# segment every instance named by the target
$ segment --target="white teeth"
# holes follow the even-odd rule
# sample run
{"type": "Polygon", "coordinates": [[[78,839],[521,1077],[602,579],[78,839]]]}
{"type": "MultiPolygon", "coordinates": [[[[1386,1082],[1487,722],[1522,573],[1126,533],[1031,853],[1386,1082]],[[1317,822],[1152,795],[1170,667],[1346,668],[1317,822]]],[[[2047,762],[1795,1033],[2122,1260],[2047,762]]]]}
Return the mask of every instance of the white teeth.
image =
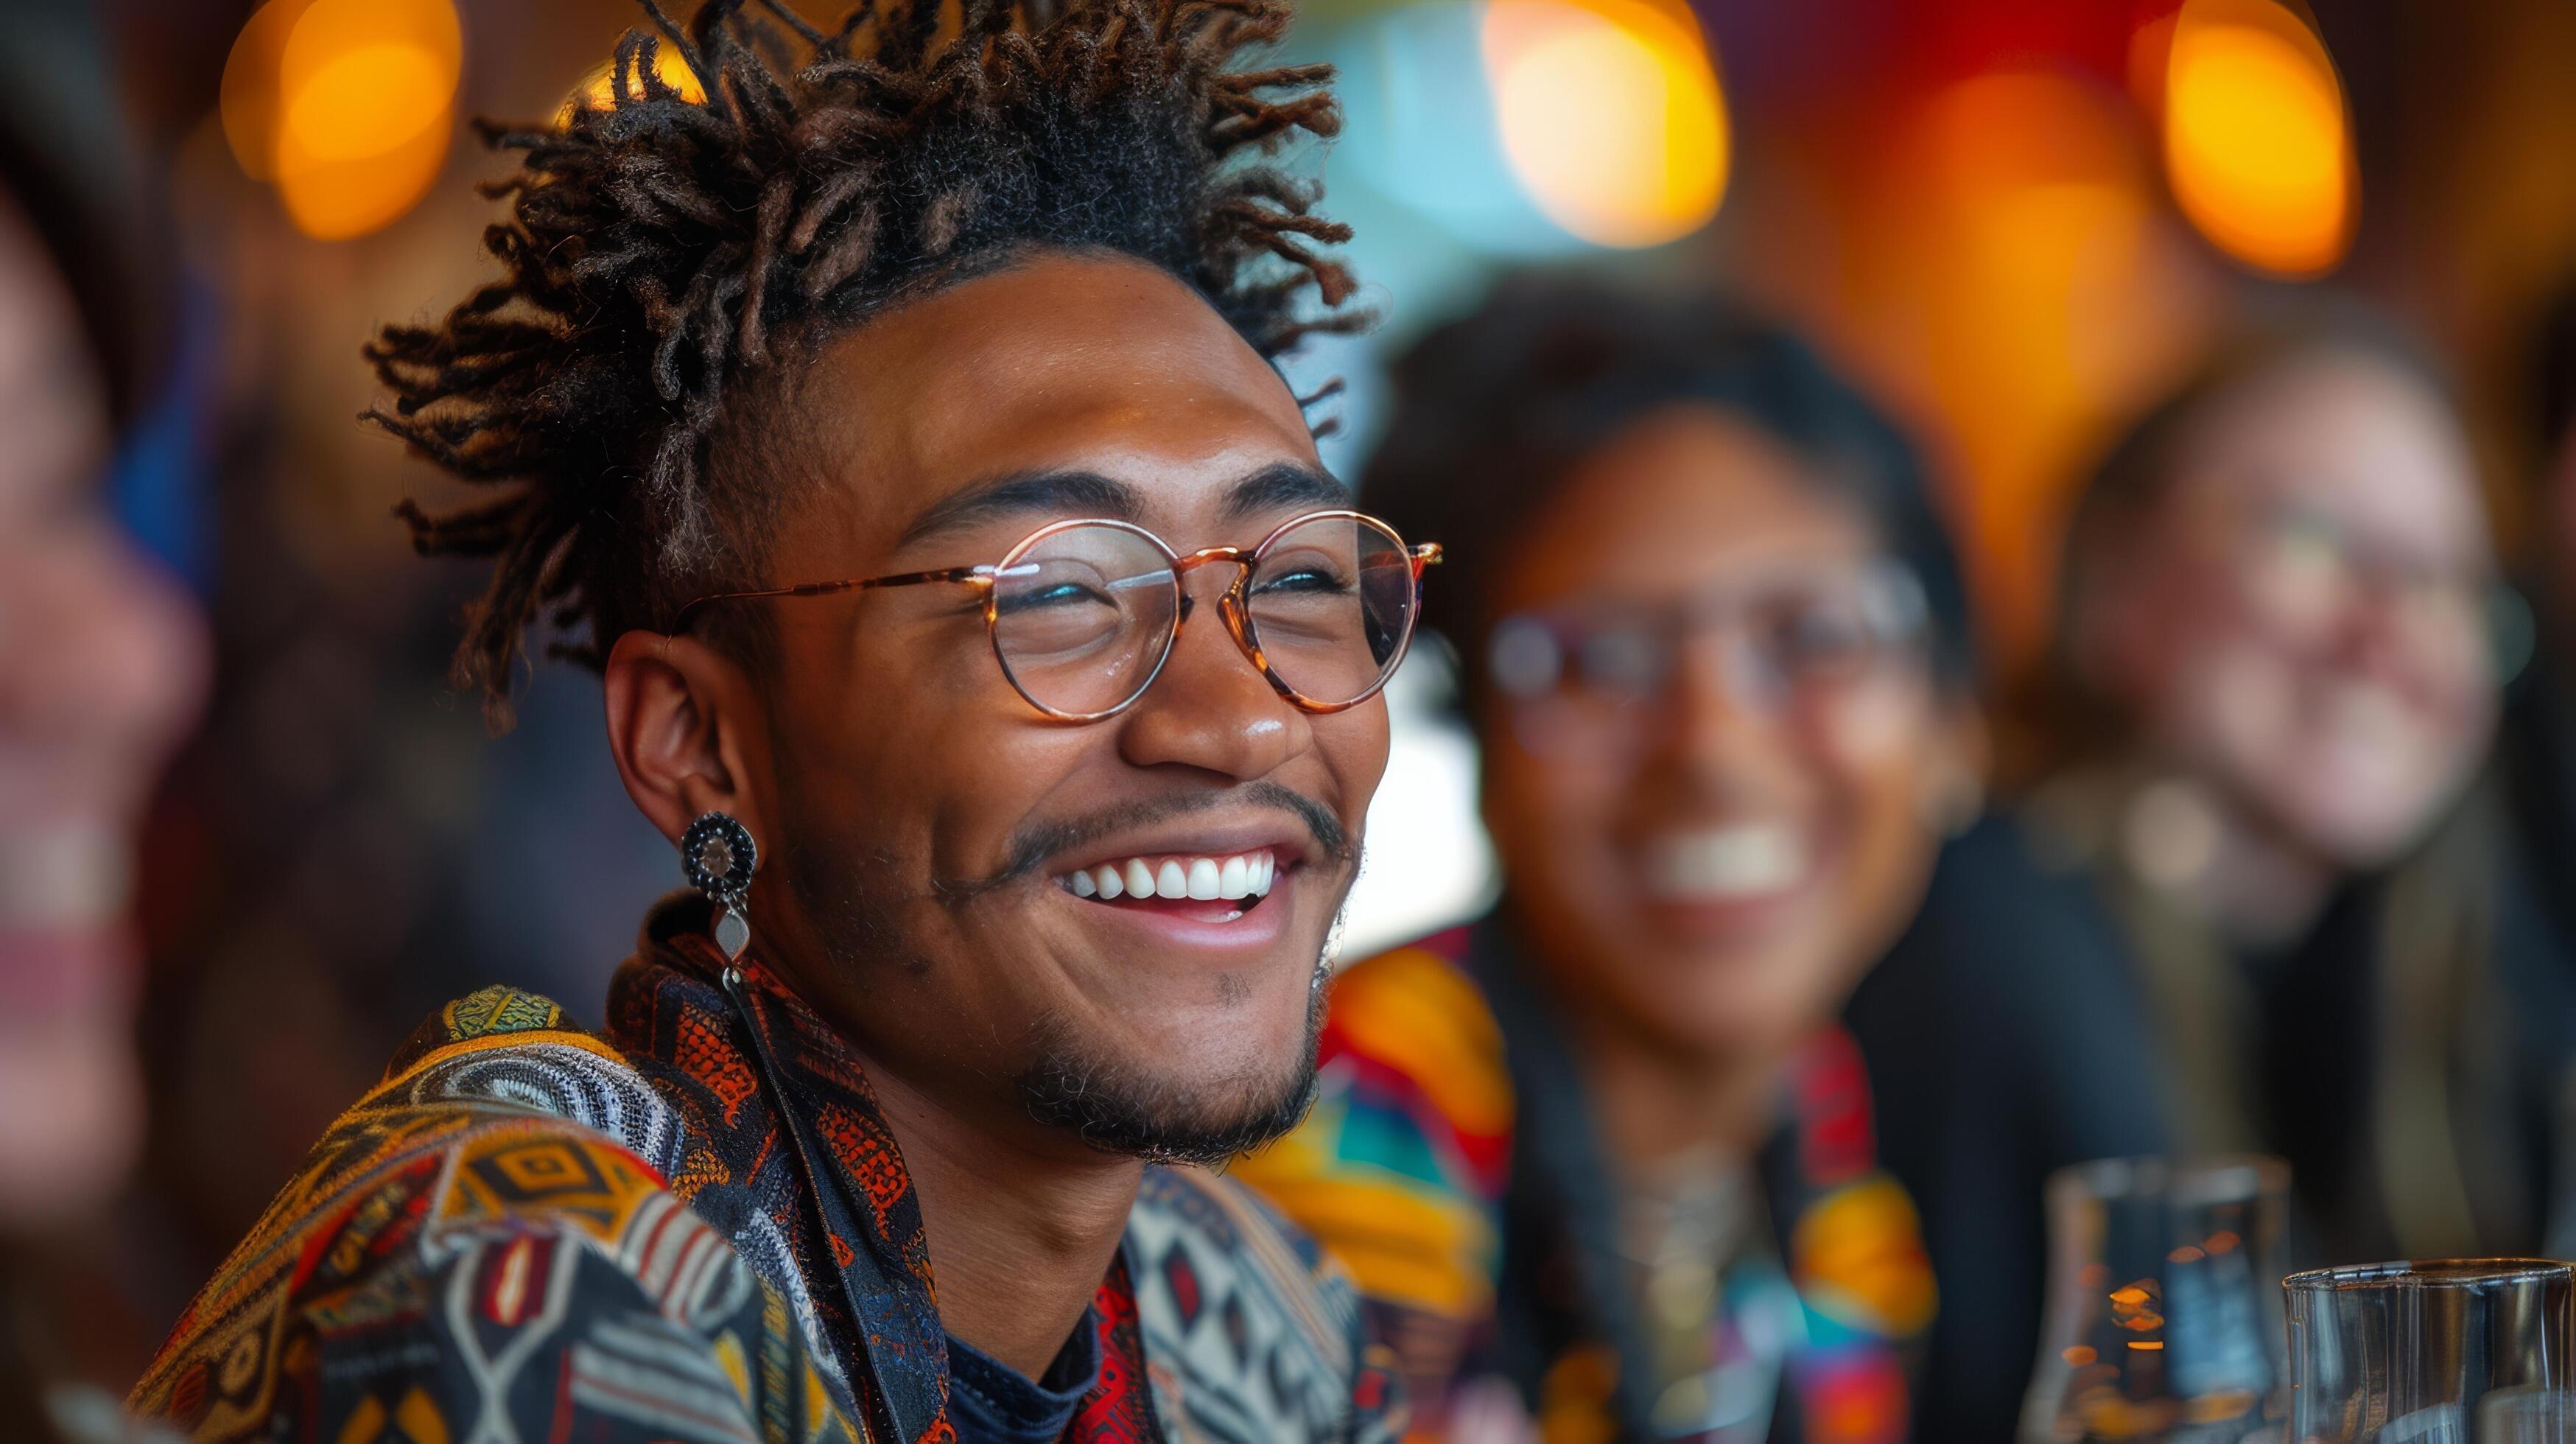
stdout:
{"type": "Polygon", "coordinates": [[[1805,876],[1810,864],[1805,838],[1790,828],[1769,824],[1742,824],[1663,835],[1648,846],[1644,879],[1650,892],[1682,901],[1713,901],[1765,896],[1785,890],[1805,876]]]}
{"type": "Polygon", "coordinates": [[[1158,862],[1139,857],[1073,871],[1056,879],[1077,897],[1113,900],[1121,897],[1208,900],[1238,900],[1267,896],[1277,880],[1277,859],[1269,849],[1221,856],[1166,857],[1158,862]]]}

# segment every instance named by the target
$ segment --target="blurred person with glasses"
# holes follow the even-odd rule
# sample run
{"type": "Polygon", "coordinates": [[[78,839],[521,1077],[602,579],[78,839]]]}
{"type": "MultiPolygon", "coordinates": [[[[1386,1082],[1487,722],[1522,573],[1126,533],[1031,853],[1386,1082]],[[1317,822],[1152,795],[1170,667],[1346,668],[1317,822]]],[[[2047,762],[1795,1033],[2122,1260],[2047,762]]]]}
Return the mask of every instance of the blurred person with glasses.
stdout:
{"type": "Polygon", "coordinates": [[[111,509],[105,479],[120,431],[136,421],[159,378],[151,301],[164,277],[96,21],[81,7],[8,6],[12,43],[0,60],[0,436],[0,721],[0,1438],[31,1441],[158,1440],[168,1435],[131,1424],[97,1382],[73,1380],[65,1326],[37,1285],[59,1232],[93,1223],[115,1198],[143,1137],[143,1088],[134,1027],[144,963],[131,914],[140,827],[165,761],[186,733],[205,691],[209,647],[193,601],[165,570],[145,556],[111,509]]]}
{"type": "Polygon", "coordinates": [[[826,31],[784,7],[708,1],[681,23],[653,4],[616,48],[612,83],[553,126],[494,134],[523,157],[487,243],[504,272],[430,325],[386,327],[368,351],[391,398],[372,419],[486,495],[448,513],[402,508],[423,551],[489,559],[458,667],[502,721],[531,630],[602,673],[604,740],[636,809],[675,846],[682,891],[652,908],[593,1033],[548,999],[496,985],[427,1018],[187,1311],[133,1398],[201,1439],[795,1440],[1074,1444],[1213,1438],[1370,1444],[1399,1432],[1403,1406],[1345,1274],[1211,1165],[1294,1124],[1311,1090],[1325,953],[1390,744],[1380,689],[1408,649],[1430,546],[1350,508],[1276,362],[1352,291],[1310,189],[1258,162],[1271,141],[1337,127],[1325,67],[1240,68],[1286,31],[1279,1],[857,6],[826,31]],[[659,79],[674,57],[702,79],[702,99],[659,79]]]}
{"type": "Polygon", "coordinates": [[[1979,851],[1937,882],[1917,930],[1864,992],[1856,1019],[1889,1085],[1889,1124],[1935,1226],[1935,1258],[1977,1258],[1993,1296],[1987,1334],[1935,1365],[1946,1382],[1937,1417],[1959,1437],[2006,1437],[2034,1356],[2047,1248],[2039,1194],[2052,1168],[2111,1155],[2267,1152],[2291,1163],[2293,1260],[2323,1264],[2536,1252],[2554,1165],[2550,1140],[2576,1007],[2560,952],[2491,796],[2475,786],[2496,722],[2501,686],[2529,653],[2530,614],[2501,580],[2470,449],[2450,396],[2420,352],[2376,317],[2331,308],[2258,327],[2222,347],[2118,439],[2075,503],[2063,553],[2046,748],[2012,840],[1979,851]]]}
{"type": "Polygon", "coordinates": [[[1402,528],[1435,528],[1452,549],[1434,620],[1458,649],[1464,706],[1483,750],[1482,811],[1505,868],[1504,899],[1485,921],[1352,965],[1333,988],[1320,1101],[1304,1127],[1236,1168],[1350,1263],[1403,1359],[1427,1438],[1895,1441],[1908,1435],[1910,1361],[1933,1318],[1936,1295],[1909,1198],[1875,1161],[1870,1079],[1836,1017],[1849,990],[1908,920],[1942,840],[1978,815],[1982,750],[1962,579],[1909,446],[1870,404],[1789,332],[1721,300],[1626,293],[1572,278],[1526,277],[1418,343],[1397,363],[1395,411],[1361,494],[1402,528]]]}

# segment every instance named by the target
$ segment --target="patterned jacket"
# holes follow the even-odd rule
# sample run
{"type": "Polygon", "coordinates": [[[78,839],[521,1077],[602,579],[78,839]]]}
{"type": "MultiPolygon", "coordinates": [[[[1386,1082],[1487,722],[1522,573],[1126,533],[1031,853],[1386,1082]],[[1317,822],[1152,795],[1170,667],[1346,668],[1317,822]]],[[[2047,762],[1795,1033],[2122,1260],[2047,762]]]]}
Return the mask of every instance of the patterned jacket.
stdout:
{"type": "MultiPolygon", "coordinates": [[[[949,1441],[947,1360],[916,1193],[857,1059],[844,1041],[748,955],[739,985],[726,987],[698,904],[660,907],[612,985],[606,1037],[575,1029],[547,999],[496,987],[449,1005],[404,1045],[382,1083],[335,1122],[245,1241],[188,1308],[130,1402],[201,1440],[455,1441],[949,1441]]],[[[1193,1171],[1148,1168],[1120,1251],[1091,1310],[1104,1366],[1068,1437],[1085,1444],[1388,1439],[1402,1427],[1386,1355],[1365,1345],[1352,1286],[1308,1242],[1238,1187],[1193,1171]]]]}
{"type": "Polygon", "coordinates": [[[1802,1444],[1894,1444],[1907,1436],[1910,1358],[1934,1311],[1933,1283],[1910,1198],[1877,1164],[1867,1079],[1848,1037],[1832,1029],[1805,1048],[1787,1070],[1779,1130],[1755,1160],[1770,1244],[1722,1273],[1695,1369],[1742,1357],[1750,1335],[1786,1341],[1777,1396],[1754,1399],[1735,1425],[1675,1425],[1652,1377],[1643,1306],[1616,1228],[1620,1203],[1574,1064],[1549,1003],[1502,929],[1488,922],[1353,964],[1336,982],[1325,1033],[1319,1103],[1300,1130],[1238,1163],[1232,1175],[1262,1190],[1346,1262],[1399,1354],[1423,1424],[1475,1408],[1462,1394],[1506,1385],[1546,1442],[1759,1437],[1802,1444]]]}

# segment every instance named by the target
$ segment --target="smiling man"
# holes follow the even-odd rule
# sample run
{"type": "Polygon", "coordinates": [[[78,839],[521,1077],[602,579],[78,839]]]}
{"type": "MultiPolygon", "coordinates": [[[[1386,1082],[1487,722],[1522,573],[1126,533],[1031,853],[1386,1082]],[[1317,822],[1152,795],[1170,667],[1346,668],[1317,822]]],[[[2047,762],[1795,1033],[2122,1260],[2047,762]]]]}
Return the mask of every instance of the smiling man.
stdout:
{"type": "Polygon", "coordinates": [[[404,508],[425,550],[498,558],[459,659],[500,715],[528,626],[554,620],[604,676],[608,743],[636,806],[677,845],[694,894],[661,905],[612,987],[605,1036],[576,1031],[547,1000],[492,988],[427,1022],[184,1317],[135,1401],[205,1439],[1382,1439],[1400,1426],[1347,1282],[1236,1187],[1194,1170],[1293,1127],[1311,1094],[1322,959],[1388,747],[1380,689],[1411,637],[1425,548],[1348,509],[1271,358],[1332,317],[1350,281],[1309,247],[1341,235],[1251,151],[1335,124],[1320,69],[1233,69],[1285,27],[1283,5],[1123,3],[870,9],[826,35],[777,6],[716,5],[661,36],[707,84],[703,99],[657,77],[653,38],[629,36],[601,99],[549,130],[499,137],[527,155],[490,246],[508,272],[431,328],[389,328],[370,352],[395,401],[373,418],[495,499],[444,517],[404,508]]]}

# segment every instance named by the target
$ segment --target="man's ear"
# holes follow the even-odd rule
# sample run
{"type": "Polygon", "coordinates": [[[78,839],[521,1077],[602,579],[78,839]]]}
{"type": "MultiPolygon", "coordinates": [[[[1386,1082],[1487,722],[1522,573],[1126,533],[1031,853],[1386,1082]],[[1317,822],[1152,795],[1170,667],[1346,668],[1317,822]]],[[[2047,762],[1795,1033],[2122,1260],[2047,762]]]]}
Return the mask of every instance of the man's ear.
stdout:
{"type": "Polygon", "coordinates": [[[744,668],[700,639],[635,630],[621,635],[610,649],[604,671],[605,709],[611,752],[629,795],[648,820],[675,844],[693,820],[709,810],[730,813],[762,841],[769,837],[754,780],[767,760],[756,692],[744,668]]]}

